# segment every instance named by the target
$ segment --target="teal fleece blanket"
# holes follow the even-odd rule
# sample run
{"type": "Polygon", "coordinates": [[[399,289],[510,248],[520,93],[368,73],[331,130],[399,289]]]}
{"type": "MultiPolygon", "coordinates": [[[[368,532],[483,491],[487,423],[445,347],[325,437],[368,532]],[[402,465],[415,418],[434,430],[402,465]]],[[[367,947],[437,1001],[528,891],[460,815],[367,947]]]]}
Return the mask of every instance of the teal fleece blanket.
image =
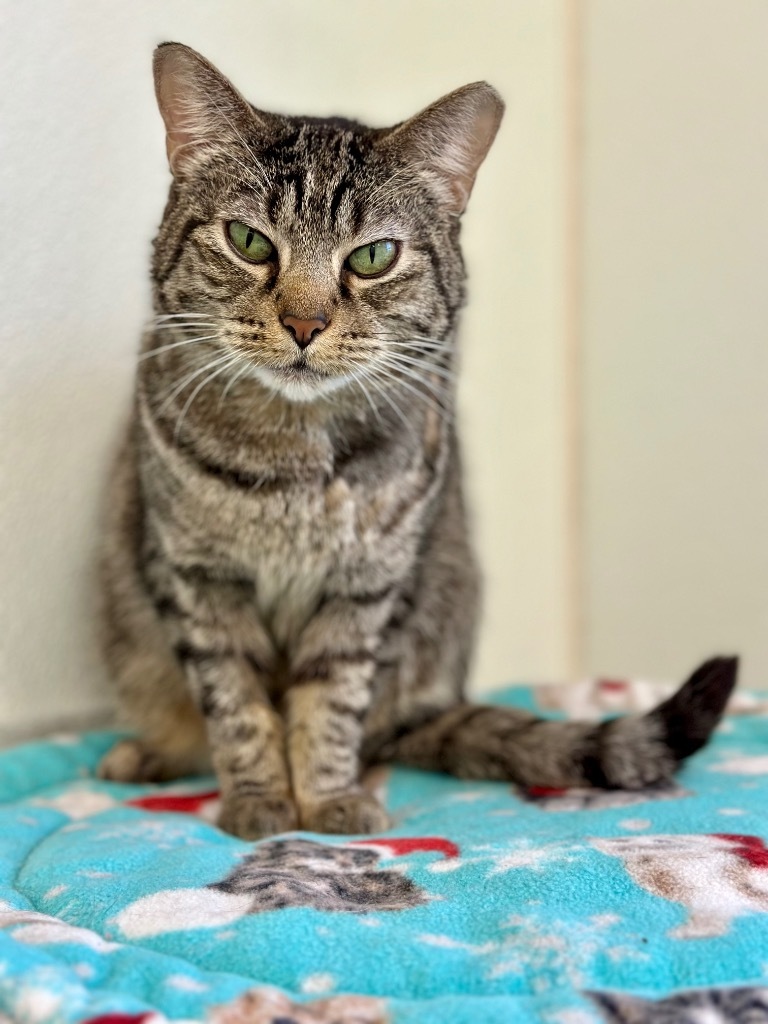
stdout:
{"type": "MultiPolygon", "coordinates": [[[[217,797],[214,779],[190,779],[166,785],[121,785],[95,780],[94,767],[116,737],[107,733],[54,737],[0,753],[0,1020],[33,1024],[159,1024],[166,1020],[218,1024],[498,1024],[534,1021],[574,1024],[603,1021],[768,1020],[768,722],[766,705],[740,694],[710,746],[690,760],[671,788],[637,793],[517,789],[502,783],[471,783],[401,768],[380,769],[372,780],[393,814],[393,829],[376,837],[334,837],[297,833],[246,844],[215,828],[217,797]]],[[[554,715],[596,715],[644,707],[659,696],[645,684],[607,681],[572,687],[512,688],[496,699],[554,715]]]]}

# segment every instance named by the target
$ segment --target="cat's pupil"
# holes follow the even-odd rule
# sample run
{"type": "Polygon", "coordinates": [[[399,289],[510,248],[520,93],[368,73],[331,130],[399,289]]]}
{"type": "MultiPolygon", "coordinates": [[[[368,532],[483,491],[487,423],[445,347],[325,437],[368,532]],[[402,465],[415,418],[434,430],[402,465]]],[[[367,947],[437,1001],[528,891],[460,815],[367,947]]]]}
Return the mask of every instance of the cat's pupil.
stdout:
{"type": "Polygon", "coordinates": [[[369,255],[371,264],[375,263],[375,250],[376,248],[374,243],[369,246],[369,255]]]}
{"type": "Polygon", "coordinates": [[[246,241],[245,246],[247,249],[250,248],[254,238],[255,232],[253,229],[249,229],[246,236],[246,241]]]}

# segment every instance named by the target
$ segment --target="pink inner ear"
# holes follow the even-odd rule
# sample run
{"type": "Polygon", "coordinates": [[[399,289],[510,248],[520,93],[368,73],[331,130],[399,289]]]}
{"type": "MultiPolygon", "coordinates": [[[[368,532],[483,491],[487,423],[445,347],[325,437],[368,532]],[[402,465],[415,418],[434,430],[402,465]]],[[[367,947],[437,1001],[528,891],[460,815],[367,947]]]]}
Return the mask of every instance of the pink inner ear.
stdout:
{"type": "Polygon", "coordinates": [[[403,837],[403,838],[360,840],[352,841],[348,845],[379,849],[387,851],[394,856],[406,855],[413,852],[441,852],[446,859],[458,857],[460,852],[459,847],[451,841],[440,837],[403,837]]]}
{"type": "Polygon", "coordinates": [[[166,128],[166,149],[170,166],[174,173],[182,168],[186,158],[191,160],[198,145],[210,143],[214,137],[212,129],[220,118],[222,127],[234,116],[237,110],[247,108],[226,78],[196,52],[178,44],[166,44],[156,49],[154,65],[155,87],[158,105],[166,128]]]}
{"type": "Polygon", "coordinates": [[[191,100],[188,93],[191,87],[180,77],[168,71],[159,82],[157,91],[159,108],[166,127],[166,152],[172,171],[183,157],[184,149],[191,150],[195,142],[201,141],[190,128],[191,100]]]}

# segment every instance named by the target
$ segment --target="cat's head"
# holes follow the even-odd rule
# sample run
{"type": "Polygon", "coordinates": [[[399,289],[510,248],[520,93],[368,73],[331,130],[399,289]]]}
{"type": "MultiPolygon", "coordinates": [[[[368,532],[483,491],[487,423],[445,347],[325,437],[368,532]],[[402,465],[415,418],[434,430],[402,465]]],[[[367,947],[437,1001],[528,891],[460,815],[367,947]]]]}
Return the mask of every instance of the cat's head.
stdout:
{"type": "Polygon", "coordinates": [[[200,336],[207,335],[239,367],[288,399],[305,402],[358,382],[375,387],[394,374],[404,381],[442,361],[463,296],[463,268],[458,242],[458,218],[465,208],[477,171],[494,138],[504,109],[498,94],[484,82],[458,89],[407,121],[389,129],[372,129],[348,120],[281,116],[254,109],[211,63],[182,44],[160,45],[155,54],[155,88],[167,132],[167,152],[175,182],[155,246],[154,273],[158,313],[200,336]]]}

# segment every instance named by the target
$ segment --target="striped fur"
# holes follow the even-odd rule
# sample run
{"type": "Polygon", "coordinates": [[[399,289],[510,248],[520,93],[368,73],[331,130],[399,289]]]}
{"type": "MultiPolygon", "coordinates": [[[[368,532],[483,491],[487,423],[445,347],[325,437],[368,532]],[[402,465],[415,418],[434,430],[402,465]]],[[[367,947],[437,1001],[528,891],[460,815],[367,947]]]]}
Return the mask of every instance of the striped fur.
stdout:
{"type": "MultiPolygon", "coordinates": [[[[377,131],[349,121],[283,117],[254,110],[210,64],[186,47],[167,43],[155,53],[156,85],[174,178],[152,258],[155,320],[143,339],[133,416],[112,477],[102,559],[105,650],[122,706],[141,737],[118,745],[100,766],[103,776],[120,779],[167,778],[203,768],[210,757],[223,793],[222,827],[251,838],[294,827],[356,834],[386,827],[386,814],[359,785],[360,766],[387,756],[476,778],[507,778],[542,784],[644,785],[670,774],[679,758],[665,719],[648,717],[611,726],[543,725],[519,712],[471,708],[462,697],[475,631],[479,585],[466,527],[454,409],[455,330],[465,291],[457,221],[501,117],[502,104],[489,85],[466,86],[394,129],[377,131]],[[351,250],[378,239],[395,239],[400,252],[392,268],[373,280],[356,277],[344,263],[351,250]],[[226,223],[232,219],[251,225],[272,240],[277,256],[261,265],[245,262],[226,241],[226,223]],[[329,326],[301,353],[280,317],[325,318],[329,326]]],[[[715,724],[735,675],[735,664],[721,660],[670,711],[689,748],[715,724]]]]}
{"type": "Polygon", "coordinates": [[[379,853],[373,850],[323,844],[303,839],[285,839],[258,844],[248,855],[235,866],[225,879],[210,886],[213,890],[251,897],[250,914],[296,906],[308,906],[319,910],[354,913],[401,910],[427,903],[427,897],[411,879],[398,870],[379,866],[379,853]]]}
{"type": "Polygon", "coordinates": [[[755,986],[729,988],[725,987],[683,991],[658,1000],[648,999],[622,992],[593,992],[587,993],[594,1001],[608,1024],[766,1024],[768,1020],[768,988],[755,986]]]}

